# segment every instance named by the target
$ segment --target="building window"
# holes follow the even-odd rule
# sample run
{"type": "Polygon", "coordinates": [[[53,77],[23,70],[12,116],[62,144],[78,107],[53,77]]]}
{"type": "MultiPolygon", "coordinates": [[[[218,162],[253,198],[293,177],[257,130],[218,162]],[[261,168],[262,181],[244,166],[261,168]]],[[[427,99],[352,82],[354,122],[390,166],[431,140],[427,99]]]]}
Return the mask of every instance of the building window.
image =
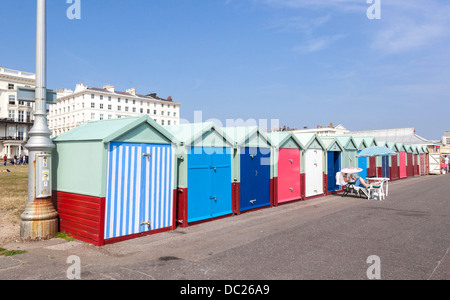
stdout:
{"type": "Polygon", "coordinates": [[[93,94],[91,94],[91,99],[94,99],[95,97],[95,95],[93,94]]]}
{"type": "Polygon", "coordinates": [[[18,114],[18,121],[20,122],[24,122],[24,111],[19,111],[18,114]]]}
{"type": "Polygon", "coordinates": [[[11,119],[15,119],[15,111],[13,110],[9,110],[8,114],[8,118],[11,119]]]}
{"type": "Polygon", "coordinates": [[[169,119],[168,124],[169,125],[171,125],[171,121],[169,119]]]}
{"type": "Polygon", "coordinates": [[[102,104],[100,104],[100,109],[103,109],[104,105],[102,104]]]}
{"type": "Polygon", "coordinates": [[[112,115],[108,115],[108,119],[112,119],[112,115]]]}
{"type": "Polygon", "coordinates": [[[118,98],[118,103],[120,103],[121,102],[121,98],[118,98]]]}
{"type": "Polygon", "coordinates": [[[8,90],[14,90],[14,84],[8,84],[8,90]]]}
{"type": "Polygon", "coordinates": [[[95,103],[93,101],[91,104],[91,108],[95,108],[95,103]]]}
{"type": "Polygon", "coordinates": [[[133,105],[137,104],[136,103],[136,100],[132,100],[133,105]]]}
{"type": "Polygon", "coordinates": [[[144,112],[143,108],[140,108],[140,113],[142,114],[144,112]]]}
{"type": "Polygon", "coordinates": [[[15,103],[15,98],[16,100],[15,95],[9,95],[9,103],[10,105],[14,105],[15,103]]]}
{"type": "Polygon", "coordinates": [[[154,115],[158,114],[157,113],[156,109],[155,111],[154,109],[154,115]]]}
{"type": "Polygon", "coordinates": [[[132,109],[133,112],[136,112],[136,108],[134,106],[132,109]]]}
{"type": "Polygon", "coordinates": [[[161,115],[164,115],[164,111],[161,111],[161,115]]]}
{"type": "Polygon", "coordinates": [[[108,110],[111,110],[112,109],[112,105],[108,105],[108,110]]]}
{"type": "Polygon", "coordinates": [[[176,112],[175,113],[174,111],[173,116],[176,117],[176,112]]]}
{"type": "Polygon", "coordinates": [[[164,125],[165,122],[163,121],[165,120],[161,120],[161,125],[164,125]]]}
{"type": "Polygon", "coordinates": [[[127,104],[128,103],[128,99],[125,99],[125,103],[127,104]]]}
{"type": "Polygon", "coordinates": [[[118,106],[117,109],[119,111],[121,111],[121,106],[118,106]]]}
{"type": "Polygon", "coordinates": [[[100,120],[102,120],[104,119],[104,115],[102,114],[100,114],[100,118],[99,116],[100,120]]]}
{"type": "Polygon", "coordinates": [[[103,95],[100,95],[100,100],[103,100],[103,95]]]}
{"type": "Polygon", "coordinates": [[[91,120],[95,120],[95,113],[91,113],[91,120]]]}
{"type": "Polygon", "coordinates": [[[15,138],[15,132],[16,134],[15,130],[15,127],[8,127],[8,136],[12,138],[15,138]]]}
{"type": "Polygon", "coordinates": [[[108,100],[109,101],[113,100],[112,99],[109,95],[108,100]]]}

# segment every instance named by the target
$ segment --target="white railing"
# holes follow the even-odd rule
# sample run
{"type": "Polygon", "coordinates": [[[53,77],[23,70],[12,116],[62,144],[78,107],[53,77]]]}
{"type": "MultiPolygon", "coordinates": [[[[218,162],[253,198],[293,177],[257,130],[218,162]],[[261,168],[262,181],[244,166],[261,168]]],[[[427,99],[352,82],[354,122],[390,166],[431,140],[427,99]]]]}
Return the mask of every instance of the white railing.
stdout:
{"type": "Polygon", "coordinates": [[[4,68],[0,67],[0,73],[4,73],[5,74],[18,76],[29,77],[35,78],[35,74],[27,72],[20,71],[9,69],[4,68]]]}

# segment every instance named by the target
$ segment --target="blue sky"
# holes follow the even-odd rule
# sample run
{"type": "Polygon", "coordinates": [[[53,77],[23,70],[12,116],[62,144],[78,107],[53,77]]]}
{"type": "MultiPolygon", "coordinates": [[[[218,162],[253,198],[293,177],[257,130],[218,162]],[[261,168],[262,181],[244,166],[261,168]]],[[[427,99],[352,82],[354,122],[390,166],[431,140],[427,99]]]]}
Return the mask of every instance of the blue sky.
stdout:
{"type": "MultiPolygon", "coordinates": [[[[79,81],[96,88],[111,84],[121,91],[134,87],[140,93],[156,92],[163,97],[171,96],[182,103],[181,117],[193,122],[195,111],[202,111],[202,120],[217,119],[225,124],[226,120],[266,120],[269,127],[272,119],[279,119],[280,124],[296,128],[311,127],[333,123],[355,130],[414,127],[419,135],[438,140],[450,126],[450,3],[446,0],[381,0],[381,20],[368,20],[366,12],[370,5],[364,0],[100,0],[81,0],[81,20],[69,20],[65,14],[70,5],[64,0],[48,0],[48,88],[74,88],[79,81]]],[[[35,72],[35,0],[2,0],[0,15],[0,66],[35,72]]]]}

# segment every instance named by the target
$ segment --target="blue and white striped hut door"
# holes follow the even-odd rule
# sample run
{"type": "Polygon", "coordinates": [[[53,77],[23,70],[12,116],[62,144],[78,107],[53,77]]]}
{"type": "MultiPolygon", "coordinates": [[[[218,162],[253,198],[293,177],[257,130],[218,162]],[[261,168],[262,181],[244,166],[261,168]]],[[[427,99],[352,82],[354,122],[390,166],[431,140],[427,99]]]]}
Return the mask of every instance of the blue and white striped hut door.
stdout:
{"type": "Polygon", "coordinates": [[[160,229],[172,226],[173,218],[173,174],[174,158],[172,145],[117,143],[110,143],[108,154],[107,179],[107,186],[105,210],[105,239],[121,237],[160,229]]]}

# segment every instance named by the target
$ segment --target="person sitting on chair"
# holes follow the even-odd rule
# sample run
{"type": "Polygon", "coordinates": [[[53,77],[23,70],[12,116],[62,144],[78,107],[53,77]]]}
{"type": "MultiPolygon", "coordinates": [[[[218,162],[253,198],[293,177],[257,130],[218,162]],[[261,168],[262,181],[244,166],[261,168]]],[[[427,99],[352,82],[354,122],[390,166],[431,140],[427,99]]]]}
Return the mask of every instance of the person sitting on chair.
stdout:
{"type": "Polygon", "coordinates": [[[358,179],[354,174],[351,174],[348,180],[351,182],[354,182],[354,186],[357,187],[365,187],[366,189],[370,187],[370,185],[362,178],[358,175],[358,179]]]}

